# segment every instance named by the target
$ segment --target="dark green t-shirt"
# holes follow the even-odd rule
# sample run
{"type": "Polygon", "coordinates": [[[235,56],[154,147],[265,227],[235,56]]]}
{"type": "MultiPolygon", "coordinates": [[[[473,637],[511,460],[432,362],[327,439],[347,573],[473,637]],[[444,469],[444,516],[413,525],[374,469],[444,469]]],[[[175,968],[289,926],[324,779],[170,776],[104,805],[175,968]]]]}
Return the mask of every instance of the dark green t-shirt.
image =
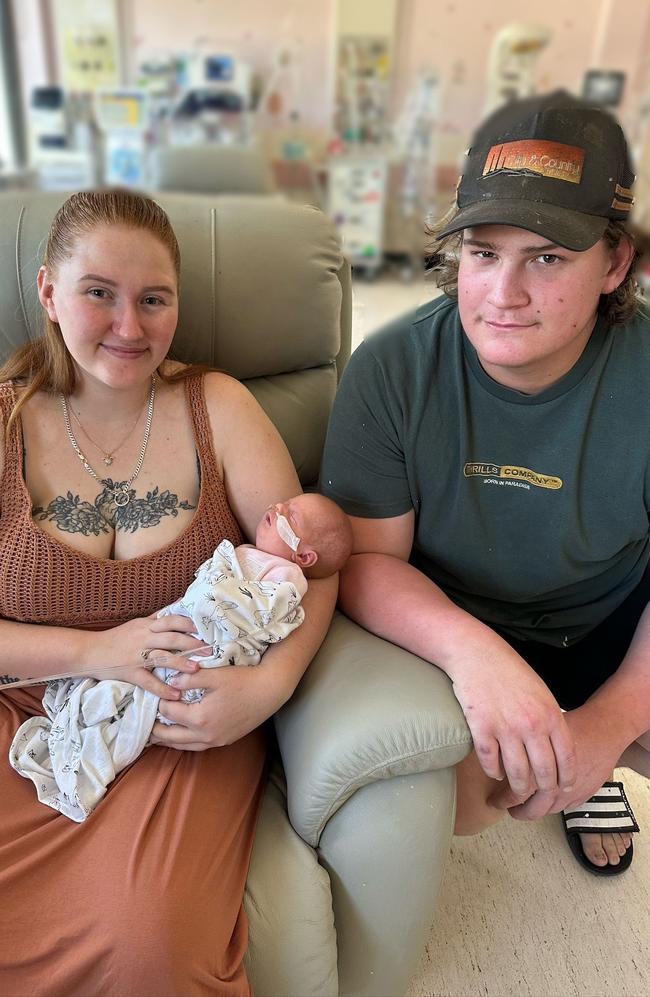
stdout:
{"type": "Polygon", "coordinates": [[[649,559],[650,437],[650,320],[642,314],[626,326],[608,327],[600,318],[580,359],[558,383],[533,396],[500,385],[486,374],[461,326],[456,304],[443,296],[374,335],[355,351],[341,381],[329,427],[321,476],[322,490],[352,515],[373,518],[393,517],[415,509],[416,525],[411,563],[435,581],[456,603],[487,623],[500,626],[513,635],[559,645],[575,642],[608,616],[639,583],[649,559]]]}

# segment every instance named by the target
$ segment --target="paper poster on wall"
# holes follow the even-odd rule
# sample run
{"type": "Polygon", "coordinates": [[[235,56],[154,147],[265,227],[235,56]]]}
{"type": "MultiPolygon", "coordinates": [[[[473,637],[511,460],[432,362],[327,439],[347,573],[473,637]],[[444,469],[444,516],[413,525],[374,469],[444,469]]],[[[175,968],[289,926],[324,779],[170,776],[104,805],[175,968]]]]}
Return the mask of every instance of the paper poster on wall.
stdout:
{"type": "Polygon", "coordinates": [[[83,91],[95,90],[99,87],[112,87],[119,83],[118,68],[117,39],[115,33],[102,26],[87,26],[85,27],[66,27],[64,34],[63,54],[64,76],[64,85],[68,90],[83,91]]]}
{"type": "Polygon", "coordinates": [[[51,4],[56,31],[62,71],[62,84],[66,91],[89,92],[101,87],[114,87],[120,83],[121,67],[119,7],[117,0],[67,0],[51,4]]]}

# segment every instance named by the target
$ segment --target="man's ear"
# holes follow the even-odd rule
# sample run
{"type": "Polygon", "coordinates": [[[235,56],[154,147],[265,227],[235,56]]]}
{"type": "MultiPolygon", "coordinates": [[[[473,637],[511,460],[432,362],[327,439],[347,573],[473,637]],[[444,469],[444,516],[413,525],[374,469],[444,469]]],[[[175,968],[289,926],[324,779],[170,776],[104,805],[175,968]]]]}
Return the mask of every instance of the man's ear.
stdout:
{"type": "Polygon", "coordinates": [[[47,313],[49,318],[54,322],[58,321],[56,310],[52,297],[53,289],[53,285],[49,280],[45,266],[41,266],[38,271],[37,282],[39,301],[47,313]]]}
{"type": "Polygon", "coordinates": [[[628,236],[623,235],[615,248],[607,250],[610,260],[610,266],[605,275],[601,293],[606,294],[611,293],[623,282],[634,259],[635,249],[633,242],[628,236]]]}
{"type": "Polygon", "coordinates": [[[305,549],[294,553],[294,561],[303,569],[309,568],[316,564],[318,560],[318,554],[314,549],[307,547],[305,549]]]}

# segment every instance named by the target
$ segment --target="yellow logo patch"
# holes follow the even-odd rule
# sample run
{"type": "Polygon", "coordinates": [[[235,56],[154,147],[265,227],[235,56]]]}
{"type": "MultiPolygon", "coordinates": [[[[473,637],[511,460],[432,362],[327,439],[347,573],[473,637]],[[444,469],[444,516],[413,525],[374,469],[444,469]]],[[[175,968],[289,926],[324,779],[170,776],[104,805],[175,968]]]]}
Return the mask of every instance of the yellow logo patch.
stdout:
{"type": "Polygon", "coordinates": [[[465,463],[463,471],[465,477],[478,476],[520,481],[543,488],[556,490],[563,487],[563,482],[561,478],[540,473],[527,468],[511,465],[498,465],[491,463],[465,463]]]}

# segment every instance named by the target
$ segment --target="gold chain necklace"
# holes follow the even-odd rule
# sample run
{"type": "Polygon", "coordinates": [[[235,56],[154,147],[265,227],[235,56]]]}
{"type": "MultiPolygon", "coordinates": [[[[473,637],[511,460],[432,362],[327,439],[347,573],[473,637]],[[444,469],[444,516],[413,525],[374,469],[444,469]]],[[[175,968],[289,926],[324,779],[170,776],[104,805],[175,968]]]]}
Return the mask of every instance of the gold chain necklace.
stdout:
{"type": "Polygon", "coordinates": [[[110,452],[106,452],[92,437],[84,427],[77,413],[71,406],[70,411],[82,432],[93,446],[102,456],[103,463],[107,466],[112,465],[115,455],[129,438],[133,432],[140,418],[140,412],[130,429],[118,444],[110,452]]]}
{"type": "Polygon", "coordinates": [[[126,481],[118,485],[109,486],[107,480],[100,477],[95,471],[80,448],[72,430],[66,396],[61,392],[60,398],[66,430],[70,443],[85,469],[92,477],[111,491],[113,500],[116,506],[121,507],[126,506],[130,500],[129,488],[137,477],[143,465],[150,434],[154,410],[155,388],[155,378],[152,374],[148,406],[147,419],[143,439],[135,469],[130,478],[126,481]]]}

